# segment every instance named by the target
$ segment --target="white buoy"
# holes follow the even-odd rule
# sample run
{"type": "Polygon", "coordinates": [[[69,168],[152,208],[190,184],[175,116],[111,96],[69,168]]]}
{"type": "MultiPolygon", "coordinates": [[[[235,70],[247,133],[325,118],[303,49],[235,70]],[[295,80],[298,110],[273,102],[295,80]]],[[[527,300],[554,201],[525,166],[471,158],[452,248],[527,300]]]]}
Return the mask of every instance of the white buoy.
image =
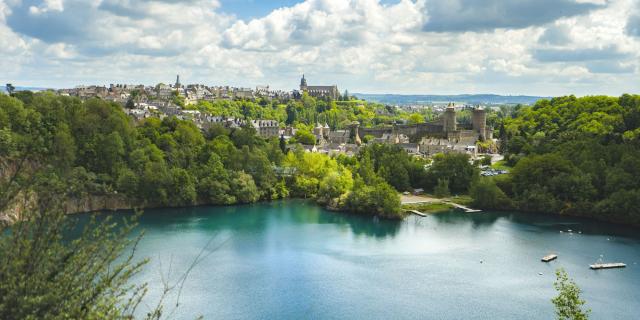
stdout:
{"type": "Polygon", "coordinates": [[[543,273],[541,272],[537,273],[540,275],[543,275],[543,273]]]}

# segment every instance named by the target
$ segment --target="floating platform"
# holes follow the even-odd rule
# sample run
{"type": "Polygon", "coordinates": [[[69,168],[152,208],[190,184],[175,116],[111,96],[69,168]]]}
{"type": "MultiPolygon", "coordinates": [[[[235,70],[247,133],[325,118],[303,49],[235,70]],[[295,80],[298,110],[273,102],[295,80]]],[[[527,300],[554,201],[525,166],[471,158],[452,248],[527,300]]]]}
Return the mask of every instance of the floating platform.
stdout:
{"type": "Polygon", "coordinates": [[[598,263],[590,265],[590,268],[594,270],[604,269],[621,268],[625,268],[626,266],[626,264],[622,263],[598,263]]]}
{"type": "Polygon", "coordinates": [[[545,256],[540,260],[543,262],[550,262],[558,258],[558,256],[554,254],[550,254],[550,255],[545,256]]]}

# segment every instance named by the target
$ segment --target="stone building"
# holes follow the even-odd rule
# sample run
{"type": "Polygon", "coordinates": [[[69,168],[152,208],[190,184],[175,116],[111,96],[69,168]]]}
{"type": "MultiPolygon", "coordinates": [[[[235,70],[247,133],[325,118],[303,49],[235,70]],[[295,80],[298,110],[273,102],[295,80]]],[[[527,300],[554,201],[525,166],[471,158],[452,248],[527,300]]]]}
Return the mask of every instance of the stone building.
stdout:
{"type": "Polygon", "coordinates": [[[306,79],[303,74],[300,84],[300,92],[306,93],[310,96],[318,98],[325,98],[335,100],[337,100],[340,94],[337,85],[326,86],[309,86],[306,79]]]}
{"type": "Polygon", "coordinates": [[[279,122],[275,120],[252,120],[251,123],[256,130],[259,136],[267,138],[275,137],[279,137],[280,128],[279,127],[279,122]]]}

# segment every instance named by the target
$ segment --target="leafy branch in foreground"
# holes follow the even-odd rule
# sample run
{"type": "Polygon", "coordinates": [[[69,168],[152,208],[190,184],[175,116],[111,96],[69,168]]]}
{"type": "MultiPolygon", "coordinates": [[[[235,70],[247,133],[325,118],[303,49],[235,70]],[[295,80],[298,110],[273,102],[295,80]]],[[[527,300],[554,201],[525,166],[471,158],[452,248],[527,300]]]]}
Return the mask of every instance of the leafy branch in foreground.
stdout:
{"type": "Polygon", "coordinates": [[[127,236],[136,225],[129,220],[123,226],[119,226],[108,218],[104,221],[99,223],[92,219],[81,232],[72,233],[77,226],[73,218],[66,217],[59,201],[52,197],[44,197],[40,192],[38,209],[32,212],[27,220],[21,221],[2,231],[4,235],[0,239],[0,319],[121,319],[132,318],[142,298],[147,290],[146,285],[131,285],[128,280],[140,270],[147,260],[135,261],[134,256],[140,236],[130,240],[127,236]]]}
{"type": "Polygon", "coordinates": [[[557,279],[554,285],[555,288],[558,292],[558,296],[552,299],[553,304],[555,305],[557,318],[561,320],[587,320],[591,311],[590,309],[582,309],[586,301],[580,298],[581,290],[573,280],[569,278],[565,270],[560,268],[556,272],[557,279]]]}

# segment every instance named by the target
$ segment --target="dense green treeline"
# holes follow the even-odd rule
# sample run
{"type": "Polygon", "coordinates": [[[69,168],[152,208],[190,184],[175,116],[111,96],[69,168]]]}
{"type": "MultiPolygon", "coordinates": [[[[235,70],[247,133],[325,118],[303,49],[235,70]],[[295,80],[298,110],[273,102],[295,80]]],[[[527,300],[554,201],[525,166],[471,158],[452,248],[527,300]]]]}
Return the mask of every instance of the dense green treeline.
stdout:
{"type": "Polygon", "coordinates": [[[475,187],[471,192],[494,194],[493,201],[477,196],[478,201],[495,202],[482,204],[489,207],[515,208],[521,210],[578,215],[613,221],[640,223],[640,182],[637,178],[640,174],[640,95],[624,95],[619,98],[600,96],[578,98],[569,96],[540,101],[533,106],[520,108],[510,117],[505,118],[500,128],[501,147],[507,162],[514,166],[511,175],[493,179],[475,187]],[[513,201],[505,200],[505,194],[513,201]]]}
{"type": "Polygon", "coordinates": [[[365,170],[358,159],[333,159],[325,155],[308,153],[295,146],[282,145],[279,139],[266,140],[257,136],[253,127],[234,129],[215,127],[204,133],[191,122],[169,117],[163,119],[149,118],[137,125],[123,113],[119,105],[95,99],[86,101],[44,93],[21,93],[15,98],[0,94],[0,158],[14,159],[20,155],[28,154],[47,171],[47,178],[67,182],[70,189],[77,190],[72,195],[78,198],[88,195],[120,195],[141,206],[184,206],[202,204],[234,204],[276,199],[292,196],[316,199],[332,208],[393,217],[400,215],[398,194],[385,180],[379,177],[380,171],[365,170]]]}

